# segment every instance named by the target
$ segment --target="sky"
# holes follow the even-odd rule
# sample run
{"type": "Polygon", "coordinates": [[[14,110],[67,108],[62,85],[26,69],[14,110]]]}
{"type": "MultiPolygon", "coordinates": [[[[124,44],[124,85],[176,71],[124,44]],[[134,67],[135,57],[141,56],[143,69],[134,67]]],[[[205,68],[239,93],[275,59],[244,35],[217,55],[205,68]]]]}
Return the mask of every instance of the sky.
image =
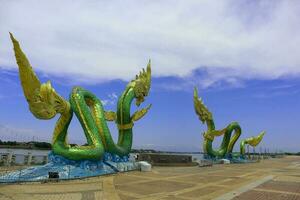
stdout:
{"type": "MultiPolygon", "coordinates": [[[[291,0],[266,1],[262,0],[218,1],[205,0],[167,1],[126,0],[98,1],[94,0],[86,1],[82,0],[74,1],[0,0],[0,139],[25,141],[34,140],[50,141],[55,123],[59,116],[51,120],[38,120],[30,113],[20,85],[17,66],[8,32],[12,32],[20,42],[22,48],[43,83],[50,79],[57,92],[67,99],[72,87],[79,85],[91,91],[99,97],[107,110],[116,110],[116,102],[126,85],[147,63],[151,58],[152,66],[152,83],[149,95],[141,106],[145,107],[152,102],[152,107],[146,116],[135,124],[133,144],[134,148],[149,148],[174,151],[202,151],[202,132],[206,130],[206,126],[200,122],[193,108],[193,87],[198,87],[200,96],[213,114],[217,129],[221,129],[234,121],[239,121],[243,131],[240,139],[256,135],[263,130],[267,132],[260,146],[263,149],[267,148],[271,151],[300,151],[299,121],[300,117],[300,2],[291,0]]],[[[75,116],[69,130],[69,142],[83,144],[85,140],[83,132],[75,116]]],[[[109,121],[112,134],[117,140],[117,128],[109,121]]],[[[218,147],[221,137],[214,142],[214,147],[218,147]]],[[[133,111],[137,109],[133,104],[133,111]]]]}

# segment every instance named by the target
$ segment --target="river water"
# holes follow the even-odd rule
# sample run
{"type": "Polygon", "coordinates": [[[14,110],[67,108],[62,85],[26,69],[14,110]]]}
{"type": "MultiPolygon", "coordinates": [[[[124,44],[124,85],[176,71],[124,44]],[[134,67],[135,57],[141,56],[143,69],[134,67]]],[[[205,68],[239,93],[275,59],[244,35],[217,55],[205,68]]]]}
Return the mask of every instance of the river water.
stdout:
{"type": "Polygon", "coordinates": [[[16,155],[28,155],[30,153],[33,155],[42,156],[46,156],[51,151],[49,150],[39,150],[25,149],[21,149],[5,148],[0,148],[0,154],[6,154],[10,152],[11,152],[16,155]]]}

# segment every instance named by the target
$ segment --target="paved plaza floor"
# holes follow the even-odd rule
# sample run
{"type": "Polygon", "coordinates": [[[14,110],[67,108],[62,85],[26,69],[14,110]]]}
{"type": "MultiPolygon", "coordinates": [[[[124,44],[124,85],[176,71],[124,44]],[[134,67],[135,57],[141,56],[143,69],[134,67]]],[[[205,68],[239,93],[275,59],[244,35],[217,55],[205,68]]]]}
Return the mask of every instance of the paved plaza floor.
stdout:
{"type": "Polygon", "coordinates": [[[221,165],[215,165],[211,167],[154,167],[152,172],[139,172],[137,171],[80,180],[54,182],[52,183],[32,183],[4,185],[0,185],[0,200],[62,200],[66,199],[75,200],[96,200],[100,199],[115,200],[133,200],[137,199],[154,200],[185,200],[208,199],[225,200],[229,199],[240,200],[300,200],[300,157],[289,156],[289,157],[264,160],[258,163],[221,165]]]}

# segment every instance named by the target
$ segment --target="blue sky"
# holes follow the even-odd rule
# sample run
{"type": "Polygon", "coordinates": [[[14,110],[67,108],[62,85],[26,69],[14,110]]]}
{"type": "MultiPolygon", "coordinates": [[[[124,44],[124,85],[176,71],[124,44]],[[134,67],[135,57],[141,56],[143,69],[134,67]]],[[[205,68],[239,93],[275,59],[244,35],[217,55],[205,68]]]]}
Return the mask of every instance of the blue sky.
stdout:
{"type": "MultiPolygon", "coordinates": [[[[194,85],[199,88],[199,94],[213,113],[217,128],[222,128],[232,121],[238,121],[243,129],[242,138],[256,135],[263,130],[267,132],[261,146],[273,150],[300,151],[299,117],[300,97],[300,30],[298,26],[300,17],[300,2],[294,1],[204,1],[166,1],[77,1],[73,3],[69,1],[0,1],[0,58],[0,124],[1,138],[27,140],[36,139],[49,141],[57,118],[47,121],[38,120],[30,113],[21,89],[11,43],[9,39],[8,31],[12,31],[21,44],[23,49],[42,81],[50,80],[58,93],[67,98],[72,86],[79,85],[92,91],[103,101],[107,110],[115,110],[117,98],[131,79],[146,65],[151,57],[153,74],[150,94],[142,106],[152,103],[152,108],[146,116],[134,125],[134,147],[182,151],[198,151],[202,149],[202,133],[206,128],[198,119],[194,111],[192,94],[194,85]]],[[[69,138],[71,142],[83,143],[84,139],[82,130],[76,118],[73,118],[69,138]]],[[[112,123],[111,132],[117,139],[117,130],[112,123]]]]}

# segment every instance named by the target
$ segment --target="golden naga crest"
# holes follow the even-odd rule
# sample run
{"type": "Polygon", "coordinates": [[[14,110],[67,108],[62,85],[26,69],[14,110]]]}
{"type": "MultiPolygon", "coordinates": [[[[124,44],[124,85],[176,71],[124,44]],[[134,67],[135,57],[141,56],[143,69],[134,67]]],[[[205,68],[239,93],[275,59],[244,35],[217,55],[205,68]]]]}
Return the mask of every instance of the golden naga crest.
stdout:
{"type": "Polygon", "coordinates": [[[212,120],[212,114],[204,104],[201,98],[198,97],[198,92],[196,86],[194,89],[194,106],[196,113],[199,117],[199,119],[203,122],[201,123],[205,123],[205,121],[212,120]]]}
{"type": "Polygon", "coordinates": [[[19,74],[24,94],[29,105],[30,110],[34,116],[40,119],[50,119],[54,117],[58,113],[62,113],[68,106],[69,108],[69,103],[62,98],[54,89],[51,85],[50,81],[42,84],[39,80],[32,68],[26,56],[21,49],[19,43],[10,32],[10,36],[13,43],[15,55],[19,69],[19,74]]]}

